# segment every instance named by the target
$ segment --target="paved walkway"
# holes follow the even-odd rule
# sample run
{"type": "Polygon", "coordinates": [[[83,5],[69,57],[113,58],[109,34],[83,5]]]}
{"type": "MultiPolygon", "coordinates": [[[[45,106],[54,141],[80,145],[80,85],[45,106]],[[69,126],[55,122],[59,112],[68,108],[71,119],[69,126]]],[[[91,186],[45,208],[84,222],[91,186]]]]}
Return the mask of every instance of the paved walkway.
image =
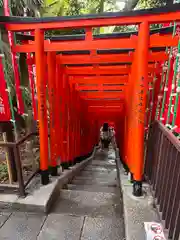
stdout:
{"type": "Polygon", "coordinates": [[[50,214],[47,216],[41,215],[43,214],[14,212],[13,213],[5,212],[0,214],[0,240],[125,240],[122,200],[120,192],[116,185],[116,171],[115,160],[110,155],[109,158],[104,160],[98,160],[98,157],[82,171],[80,175],[75,178],[72,183],[68,185],[67,189],[62,190],[60,195],[50,214]]]}

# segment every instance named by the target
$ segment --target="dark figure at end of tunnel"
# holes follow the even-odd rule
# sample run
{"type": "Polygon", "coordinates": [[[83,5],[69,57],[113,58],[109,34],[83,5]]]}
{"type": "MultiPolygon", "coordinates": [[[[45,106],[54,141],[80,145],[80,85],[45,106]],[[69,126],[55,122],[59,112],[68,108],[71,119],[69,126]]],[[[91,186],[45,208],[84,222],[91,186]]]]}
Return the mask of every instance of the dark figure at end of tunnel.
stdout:
{"type": "Polygon", "coordinates": [[[112,144],[112,146],[115,150],[116,147],[115,134],[114,128],[109,126],[109,124],[108,123],[104,123],[102,127],[100,129],[100,141],[99,143],[101,150],[108,149],[109,149],[109,145],[112,144]]]}

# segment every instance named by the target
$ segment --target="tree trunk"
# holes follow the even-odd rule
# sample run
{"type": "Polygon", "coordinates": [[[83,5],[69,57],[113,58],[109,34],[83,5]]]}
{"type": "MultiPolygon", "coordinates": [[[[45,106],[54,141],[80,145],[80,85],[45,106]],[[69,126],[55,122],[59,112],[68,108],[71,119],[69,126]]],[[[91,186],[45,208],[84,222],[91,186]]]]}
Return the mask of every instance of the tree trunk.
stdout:
{"type": "MultiPolygon", "coordinates": [[[[103,13],[104,11],[104,0],[101,0],[98,7],[98,11],[96,12],[100,13],[103,13]]],[[[102,27],[98,27],[96,34],[100,34],[101,32],[102,27]]],[[[102,31],[103,33],[103,30],[102,31]]]]}
{"type": "Polygon", "coordinates": [[[130,11],[135,8],[138,3],[139,0],[128,0],[126,3],[124,8],[123,11],[130,11]]]}
{"type": "Polygon", "coordinates": [[[166,0],[166,5],[168,6],[173,4],[174,0],[166,0]]]}
{"type": "MultiPolygon", "coordinates": [[[[123,9],[123,11],[129,11],[133,10],[136,6],[138,4],[139,0],[128,0],[125,5],[123,9]]],[[[120,27],[116,26],[115,27],[113,31],[114,32],[118,32],[119,28],[120,27]]]]}

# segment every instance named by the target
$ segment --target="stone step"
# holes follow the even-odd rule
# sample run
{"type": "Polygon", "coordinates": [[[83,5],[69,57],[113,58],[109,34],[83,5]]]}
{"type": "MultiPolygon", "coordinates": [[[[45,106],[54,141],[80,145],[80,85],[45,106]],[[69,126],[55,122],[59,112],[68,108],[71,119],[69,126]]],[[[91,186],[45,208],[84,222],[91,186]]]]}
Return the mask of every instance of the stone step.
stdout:
{"type": "Polygon", "coordinates": [[[123,209],[121,199],[118,195],[113,193],[97,192],[80,191],[74,190],[62,190],[60,193],[59,199],[57,201],[53,209],[52,208],[52,212],[64,214],[80,216],[101,217],[105,217],[105,216],[109,217],[118,216],[121,218],[123,215],[123,209]]]}
{"type": "Polygon", "coordinates": [[[92,192],[99,192],[110,193],[119,194],[120,189],[116,187],[112,187],[99,185],[80,185],[68,184],[67,186],[68,190],[78,190],[92,192]]]}
{"type": "Polygon", "coordinates": [[[117,175],[117,174],[116,170],[114,170],[110,171],[107,175],[107,172],[97,172],[93,171],[95,172],[91,171],[83,171],[76,177],[80,177],[95,178],[108,178],[112,176],[116,177],[117,175]]]}
{"type": "Polygon", "coordinates": [[[115,160],[101,161],[103,160],[93,160],[91,164],[91,165],[96,166],[100,166],[111,167],[115,167],[116,165],[115,160]]]}
{"type": "MultiPolygon", "coordinates": [[[[109,240],[124,240],[125,238],[123,211],[123,204],[120,189],[116,185],[116,167],[113,159],[112,161],[108,160],[104,161],[96,158],[93,163],[89,164],[85,171],[80,172],[78,176],[73,179],[72,184],[67,184],[61,191],[56,193],[56,201],[49,214],[23,213],[19,212],[15,213],[0,213],[0,239],[26,239],[47,240],[52,239],[57,240],[61,239],[76,240],[85,240],[89,239],[98,240],[104,239],[109,240]]],[[[45,186],[47,192],[49,185],[45,186]]],[[[67,170],[68,175],[70,170],[67,170]]],[[[36,198],[36,204],[37,202],[38,198],[36,198]]]]}
{"type": "Polygon", "coordinates": [[[81,181],[88,180],[94,180],[92,179],[97,180],[95,179],[103,180],[107,181],[107,179],[112,180],[116,179],[117,175],[116,172],[113,172],[111,173],[107,175],[108,174],[90,175],[79,175],[74,178],[74,179],[79,180],[83,180],[81,181]]]}
{"type": "Polygon", "coordinates": [[[91,166],[96,167],[97,166],[102,167],[109,168],[113,167],[116,168],[116,163],[114,161],[110,162],[105,161],[107,162],[96,160],[94,160],[86,167],[91,166]]]}
{"type": "Polygon", "coordinates": [[[78,180],[74,179],[71,183],[74,185],[95,185],[111,187],[116,187],[117,185],[116,180],[110,181],[111,180],[106,180],[102,181],[94,179],[95,180],[87,180],[81,181],[83,180],[78,180]]]}
{"type": "Polygon", "coordinates": [[[115,169],[117,168],[113,167],[108,168],[103,166],[104,167],[96,166],[89,165],[83,170],[86,171],[100,172],[104,172],[108,173],[114,170],[117,170],[115,169]]]}

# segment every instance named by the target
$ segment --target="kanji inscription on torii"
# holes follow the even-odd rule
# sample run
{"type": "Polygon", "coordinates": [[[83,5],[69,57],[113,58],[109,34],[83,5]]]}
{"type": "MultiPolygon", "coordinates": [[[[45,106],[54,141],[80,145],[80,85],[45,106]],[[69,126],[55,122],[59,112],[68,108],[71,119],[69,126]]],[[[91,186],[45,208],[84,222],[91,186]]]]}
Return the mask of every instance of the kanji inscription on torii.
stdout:
{"type": "Polygon", "coordinates": [[[138,119],[138,123],[143,124],[144,124],[144,118],[143,120],[144,116],[143,112],[144,96],[144,77],[141,78],[140,89],[138,93],[138,99],[137,112],[139,113],[138,116],[139,114],[138,119]]]}

